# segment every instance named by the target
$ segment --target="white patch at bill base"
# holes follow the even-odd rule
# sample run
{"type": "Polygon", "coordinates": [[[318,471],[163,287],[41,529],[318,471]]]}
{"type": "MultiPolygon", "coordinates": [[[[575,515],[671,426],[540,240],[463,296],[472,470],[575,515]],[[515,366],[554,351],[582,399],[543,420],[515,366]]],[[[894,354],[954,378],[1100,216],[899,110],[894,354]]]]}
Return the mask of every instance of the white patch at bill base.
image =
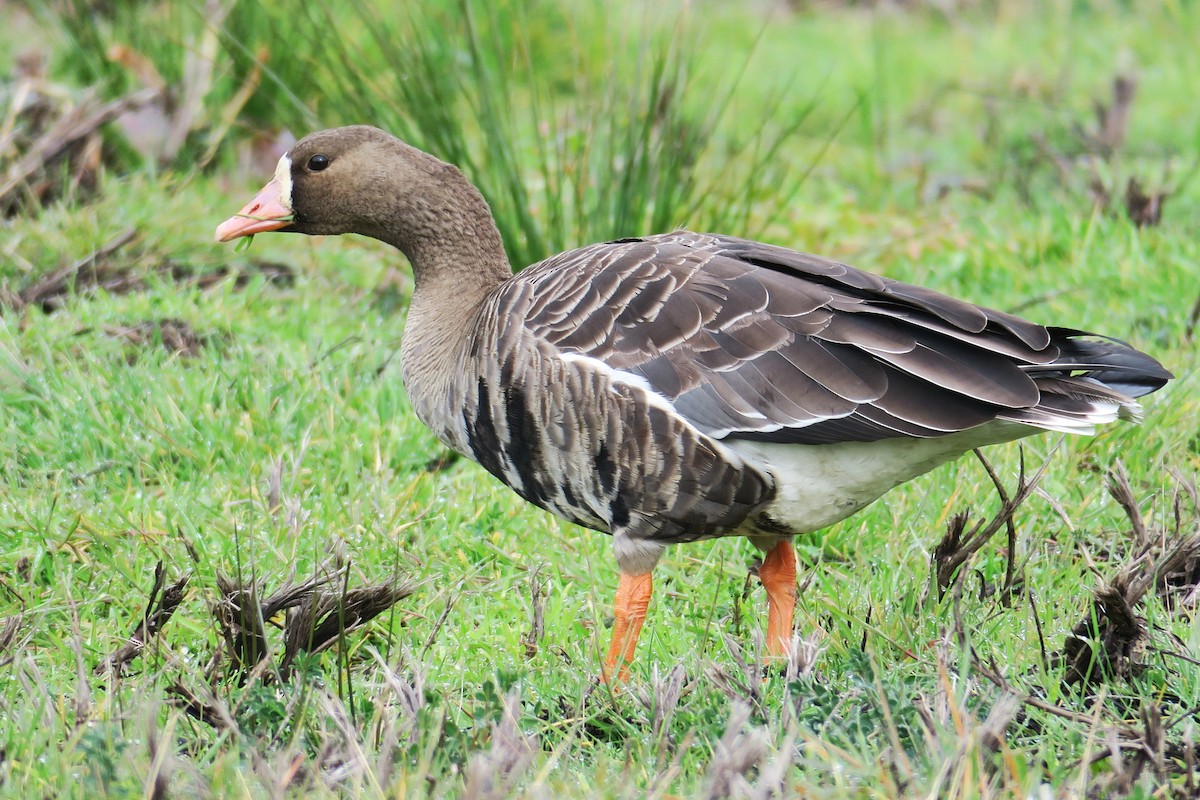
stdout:
{"type": "Polygon", "coordinates": [[[292,162],[289,155],[284,154],[279,161],[273,178],[279,187],[279,202],[287,210],[294,213],[292,202],[292,183],[291,174],[292,162]]]}

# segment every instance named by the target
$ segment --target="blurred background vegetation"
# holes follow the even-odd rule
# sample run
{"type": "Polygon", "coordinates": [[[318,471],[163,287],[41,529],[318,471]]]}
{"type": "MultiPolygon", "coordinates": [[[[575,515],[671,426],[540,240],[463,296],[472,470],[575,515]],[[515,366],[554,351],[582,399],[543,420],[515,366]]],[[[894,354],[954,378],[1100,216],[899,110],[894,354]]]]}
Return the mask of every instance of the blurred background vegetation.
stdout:
{"type": "MultiPolygon", "coordinates": [[[[326,4],[240,0],[189,2],[53,1],[31,7],[50,48],[11,38],[3,44],[21,58],[25,77],[46,78],[61,92],[136,103],[105,130],[104,164],[119,173],[142,165],[187,170],[232,164],[260,174],[294,138],[317,128],[353,123],[375,124],[463,168],[492,204],[516,266],[588,241],[686,226],[756,236],[780,221],[800,186],[836,147],[835,181],[869,206],[910,191],[926,202],[950,192],[1017,191],[1025,202],[1064,202],[1064,192],[1119,206],[1132,178],[1142,193],[1170,193],[1191,179],[1196,135],[1194,110],[1153,89],[1130,115],[1143,64],[1158,85],[1171,85],[1200,68],[1195,51],[1178,37],[1129,36],[1144,16],[1118,2],[674,3],[445,0],[396,4],[349,0],[326,4]],[[939,61],[943,80],[927,84],[939,61]]],[[[1179,2],[1144,15],[1146,26],[1194,27],[1193,4],[1179,2]]],[[[9,129],[40,123],[13,105],[9,129]]],[[[5,161],[20,155],[11,145],[0,150],[5,161]]]]}

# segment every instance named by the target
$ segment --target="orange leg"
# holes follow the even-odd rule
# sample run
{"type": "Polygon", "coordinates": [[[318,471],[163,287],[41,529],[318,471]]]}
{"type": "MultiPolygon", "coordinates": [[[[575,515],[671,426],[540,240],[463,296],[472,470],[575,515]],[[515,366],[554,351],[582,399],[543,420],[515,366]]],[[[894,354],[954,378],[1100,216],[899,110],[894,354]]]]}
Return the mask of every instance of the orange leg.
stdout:
{"type": "Polygon", "coordinates": [[[603,678],[606,683],[614,683],[614,672],[620,666],[615,678],[615,682],[627,682],[629,673],[628,666],[632,662],[637,642],[647,611],[652,592],[652,578],[650,573],[635,575],[622,572],[614,604],[614,620],[611,643],[604,665],[603,678]]]}
{"type": "Polygon", "coordinates": [[[759,578],[767,592],[768,603],[767,651],[769,656],[783,656],[787,654],[792,634],[794,608],[797,595],[796,574],[796,557],[790,540],[784,539],[767,553],[758,571],[759,578]]]}

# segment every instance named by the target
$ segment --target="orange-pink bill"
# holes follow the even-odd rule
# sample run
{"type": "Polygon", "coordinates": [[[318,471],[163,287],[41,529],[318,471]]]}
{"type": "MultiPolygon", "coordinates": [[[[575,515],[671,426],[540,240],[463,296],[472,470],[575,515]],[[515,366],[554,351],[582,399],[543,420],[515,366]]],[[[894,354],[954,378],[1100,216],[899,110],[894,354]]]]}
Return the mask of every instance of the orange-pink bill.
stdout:
{"type": "Polygon", "coordinates": [[[218,242],[227,242],[237,238],[280,229],[291,223],[293,219],[293,212],[282,203],[280,196],[280,185],[277,179],[271,179],[251,201],[236,214],[222,223],[216,228],[215,237],[218,242]]]}

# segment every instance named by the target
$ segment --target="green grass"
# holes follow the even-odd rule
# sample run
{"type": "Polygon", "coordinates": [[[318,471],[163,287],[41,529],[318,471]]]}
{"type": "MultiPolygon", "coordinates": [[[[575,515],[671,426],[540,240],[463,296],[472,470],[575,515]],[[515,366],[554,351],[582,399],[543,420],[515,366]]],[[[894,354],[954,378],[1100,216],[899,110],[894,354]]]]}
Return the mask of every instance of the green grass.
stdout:
{"type": "MultiPolygon", "coordinates": [[[[210,243],[212,228],[240,205],[266,176],[107,175],[99,199],[11,221],[0,240],[0,284],[14,290],[135,226],[140,236],[113,260],[150,277],[141,292],[79,296],[58,312],[3,310],[0,327],[0,617],[19,620],[12,646],[0,654],[0,794],[15,797],[151,796],[158,775],[171,796],[487,796],[501,795],[626,797],[715,795],[726,748],[763,755],[758,768],[732,780],[763,786],[778,765],[789,794],[819,797],[1026,797],[1048,782],[1055,797],[1116,790],[1113,759],[1097,759],[1119,726],[1141,731],[1144,709],[1160,708],[1172,746],[1190,740],[1200,672],[1191,661],[1149,649],[1138,674],[1102,683],[1095,698],[1061,685],[1062,667],[1043,661],[1037,623],[1051,656],[1089,606],[1092,591],[1134,554],[1129,521],[1104,489],[1104,471],[1122,460],[1151,528],[1174,531],[1175,470],[1190,478],[1200,466],[1195,344],[1184,335],[1197,294],[1196,185],[1185,181],[1168,201],[1162,227],[1138,230],[1117,214],[1096,213],[1082,183],[1028,157],[1033,132],[1064,148],[1123,60],[1135,64],[1141,80],[1127,147],[1108,169],[1154,181],[1185,176],[1200,154],[1200,109],[1182,103],[1199,71],[1194,8],[1057,4],[1044,17],[1017,6],[991,16],[832,10],[772,18],[720,5],[702,29],[697,86],[754,51],[730,118],[735,122],[783,91],[794,112],[818,97],[811,115],[776,157],[797,173],[817,167],[786,209],[766,184],[746,200],[766,237],[1027,316],[1125,337],[1165,361],[1179,379],[1147,402],[1143,426],[1115,425],[1093,439],[1037,437],[1022,445],[1031,472],[1049,459],[1043,490],[1016,513],[1023,590],[1011,608],[977,591],[1004,579],[1003,533],[972,562],[961,600],[925,601],[930,553],[955,510],[986,517],[999,505],[985,472],[969,457],[898,489],[853,519],[803,540],[799,627],[819,648],[811,676],[751,675],[764,623],[762,589],[745,577],[755,552],[740,540],[676,547],[663,560],[631,687],[614,696],[595,683],[617,571],[604,536],[573,527],[528,506],[470,462],[427,473],[440,448],[409,412],[396,361],[409,282],[400,256],[368,240],[261,236],[246,254],[210,243]],[[213,614],[218,575],[253,574],[266,589],[311,576],[335,549],[346,555],[351,586],[400,577],[418,582],[417,593],[306,666],[293,681],[213,679],[211,691],[233,722],[222,729],[190,717],[171,701],[174,682],[207,698],[207,665],[220,640],[213,614]],[[140,620],[159,559],[171,578],[191,574],[188,599],[122,678],[92,674],[140,620]],[[956,613],[971,647],[1021,691],[1076,715],[1070,719],[1024,705],[993,748],[980,728],[1004,697],[959,645],[956,613]],[[209,340],[195,359],[125,342],[105,329],[160,318],[180,318],[209,340]],[[225,280],[205,290],[158,275],[167,260],[201,273],[260,258],[295,269],[295,285],[225,280]],[[685,676],[680,698],[657,723],[654,705],[677,665],[685,676]],[[529,650],[534,581],[545,595],[544,636],[529,650]],[[987,193],[927,194],[930,183],[978,178],[987,193]],[[742,702],[750,703],[741,742],[720,743],[742,702]]],[[[1153,595],[1142,608],[1156,648],[1194,658],[1200,650],[1195,610],[1169,608],[1153,595]]],[[[1163,777],[1143,769],[1131,794],[1146,796],[1185,784],[1185,761],[1169,757],[1163,777]]],[[[988,453],[1011,490],[1020,456],[1015,444],[988,453]]],[[[1180,505],[1181,534],[1197,533],[1199,515],[1185,494],[1180,505]]]]}

